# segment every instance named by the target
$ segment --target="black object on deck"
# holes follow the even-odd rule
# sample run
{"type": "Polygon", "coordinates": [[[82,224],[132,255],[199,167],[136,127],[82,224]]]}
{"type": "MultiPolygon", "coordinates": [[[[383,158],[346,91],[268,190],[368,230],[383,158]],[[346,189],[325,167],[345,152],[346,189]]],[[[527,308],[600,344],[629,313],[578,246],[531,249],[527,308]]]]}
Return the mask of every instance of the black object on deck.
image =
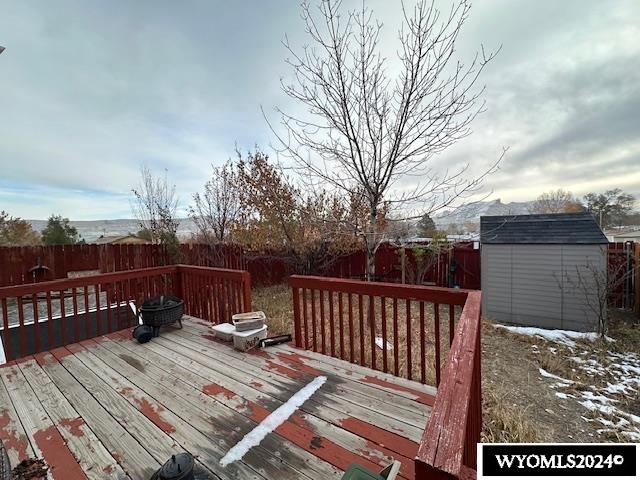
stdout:
{"type": "Polygon", "coordinates": [[[163,295],[147,299],[140,308],[143,324],[153,327],[153,337],[158,336],[160,327],[172,324],[177,322],[182,329],[181,318],[183,314],[184,301],[176,297],[167,295],[163,295]]]}

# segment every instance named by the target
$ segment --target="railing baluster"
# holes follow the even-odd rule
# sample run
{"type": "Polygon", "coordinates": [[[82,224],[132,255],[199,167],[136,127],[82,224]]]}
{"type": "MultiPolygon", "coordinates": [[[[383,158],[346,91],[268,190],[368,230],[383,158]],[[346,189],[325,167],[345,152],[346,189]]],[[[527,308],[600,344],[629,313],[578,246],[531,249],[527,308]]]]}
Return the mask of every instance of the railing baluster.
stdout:
{"type": "Polygon", "coordinates": [[[89,300],[88,287],[86,284],[83,288],[84,298],[84,315],[85,319],[84,326],[85,334],[85,338],[90,338],[89,325],[90,321],[89,304],[89,300]]]}
{"type": "Polygon", "coordinates": [[[318,291],[319,298],[320,316],[320,322],[321,344],[321,353],[326,355],[326,336],[325,319],[324,296],[324,290],[320,289],[318,291]]]}
{"type": "Polygon", "coordinates": [[[426,356],[425,352],[426,342],[426,338],[425,319],[424,302],[420,300],[419,304],[420,326],[420,358],[421,378],[421,382],[426,385],[426,356]]]}
{"type": "Polygon", "coordinates": [[[435,362],[436,384],[437,387],[440,383],[441,368],[440,361],[441,354],[440,351],[441,347],[440,328],[440,303],[434,303],[434,321],[435,351],[435,362]]]}
{"type": "MultiPolygon", "coordinates": [[[[67,333],[66,329],[67,327],[65,303],[65,289],[59,291],[60,311],[60,318],[61,340],[63,346],[67,344],[67,333]]],[[[49,323],[52,323],[51,318],[49,312],[49,323]]],[[[50,342],[52,342],[52,338],[50,338],[50,342]]]]}
{"type": "Polygon", "coordinates": [[[353,311],[353,307],[352,294],[348,292],[348,311],[349,315],[348,319],[349,327],[349,335],[350,357],[350,362],[354,364],[354,332],[353,311]]]}
{"type": "Polygon", "coordinates": [[[406,310],[406,340],[407,344],[406,346],[407,368],[407,377],[410,381],[412,378],[412,358],[411,319],[411,302],[410,298],[405,300],[406,310]]]}
{"type": "Polygon", "coordinates": [[[111,305],[111,301],[110,294],[112,287],[113,289],[113,284],[105,284],[106,303],[106,307],[107,329],[107,333],[111,333],[113,331],[111,305]]]}
{"type": "Polygon", "coordinates": [[[331,356],[334,357],[336,356],[335,351],[335,342],[334,319],[334,306],[333,304],[334,296],[332,291],[328,291],[329,309],[329,318],[330,340],[330,346],[331,356]]]}
{"type": "Polygon", "coordinates": [[[302,291],[303,305],[303,320],[304,330],[305,350],[310,348],[309,340],[309,336],[308,334],[309,330],[307,310],[307,289],[303,287],[302,291]]]}
{"type": "Polygon", "coordinates": [[[113,282],[114,296],[114,300],[116,307],[115,306],[116,311],[115,315],[116,319],[117,327],[118,330],[125,328],[122,321],[121,314],[121,305],[120,307],[121,299],[120,282],[113,282]]]}
{"type": "Polygon", "coordinates": [[[317,353],[317,341],[316,320],[315,297],[315,289],[311,289],[311,304],[312,326],[312,337],[313,351],[317,353]]]}
{"type": "Polygon", "coordinates": [[[398,304],[398,300],[395,296],[393,299],[393,320],[394,342],[394,375],[399,377],[399,333],[398,304]]]}
{"type": "Polygon", "coordinates": [[[72,306],[74,319],[73,323],[74,333],[74,341],[76,342],[80,341],[79,330],[78,306],[77,299],[77,291],[76,287],[72,287],[72,306]]]}
{"type": "Polygon", "coordinates": [[[96,284],[94,286],[95,306],[96,310],[96,314],[97,336],[102,335],[104,332],[102,325],[101,305],[100,298],[100,284],[96,284]]]}
{"type": "Polygon", "coordinates": [[[9,326],[9,317],[7,299],[3,297],[0,301],[0,305],[2,310],[3,322],[3,343],[5,352],[5,356],[7,360],[13,359],[11,348],[11,342],[9,326]]]}
{"type": "Polygon", "coordinates": [[[386,300],[384,296],[380,297],[381,311],[382,342],[383,344],[382,354],[383,356],[383,370],[386,374],[388,370],[388,357],[387,340],[388,342],[387,333],[386,305],[386,300]]]}
{"type": "Polygon", "coordinates": [[[300,311],[300,302],[299,291],[297,287],[293,287],[292,292],[293,305],[294,317],[294,339],[296,347],[302,348],[302,325],[300,311]]]}
{"type": "Polygon", "coordinates": [[[39,314],[37,302],[38,302],[37,297],[37,292],[32,292],[32,313],[34,325],[34,337],[35,351],[37,352],[41,351],[40,346],[40,339],[41,341],[39,328],[40,327],[39,322],[39,314]]]}
{"type": "Polygon", "coordinates": [[[219,300],[219,281],[215,276],[212,280],[211,290],[212,288],[212,316],[211,321],[215,324],[223,323],[221,320],[219,300]]]}
{"type": "Polygon", "coordinates": [[[373,295],[369,295],[369,306],[368,319],[370,326],[370,336],[371,360],[372,368],[376,370],[376,361],[377,359],[375,339],[376,335],[375,312],[375,298],[373,295]]]}
{"type": "Polygon", "coordinates": [[[343,309],[343,297],[342,292],[338,292],[338,303],[339,325],[339,331],[340,353],[340,358],[344,360],[345,356],[344,347],[344,332],[343,309]]]}
{"type": "MultiPolygon", "coordinates": [[[[49,349],[53,343],[53,332],[52,309],[52,304],[51,291],[47,290],[45,296],[46,307],[47,313],[47,332],[49,349]]],[[[36,352],[40,350],[36,350],[36,352]]]]}
{"type": "Polygon", "coordinates": [[[359,294],[358,297],[359,321],[360,358],[360,365],[365,365],[365,342],[364,319],[363,302],[363,298],[362,294],[359,294]]]}

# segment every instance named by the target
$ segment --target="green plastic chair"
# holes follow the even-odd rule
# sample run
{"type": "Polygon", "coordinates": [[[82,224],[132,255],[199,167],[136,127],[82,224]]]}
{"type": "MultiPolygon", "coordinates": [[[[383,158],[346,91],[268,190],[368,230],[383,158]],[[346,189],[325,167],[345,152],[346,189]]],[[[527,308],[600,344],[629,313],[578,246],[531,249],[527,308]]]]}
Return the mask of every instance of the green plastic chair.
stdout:
{"type": "Polygon", "coordinates": [[[401,463],[398,461],[394,461],[393,463],[384,468],[381,472],[377,473],[371,471],[358,464],[354,463],[349,466],[342,477],[342,480],[395,480],[399,472],[401,463]]]}

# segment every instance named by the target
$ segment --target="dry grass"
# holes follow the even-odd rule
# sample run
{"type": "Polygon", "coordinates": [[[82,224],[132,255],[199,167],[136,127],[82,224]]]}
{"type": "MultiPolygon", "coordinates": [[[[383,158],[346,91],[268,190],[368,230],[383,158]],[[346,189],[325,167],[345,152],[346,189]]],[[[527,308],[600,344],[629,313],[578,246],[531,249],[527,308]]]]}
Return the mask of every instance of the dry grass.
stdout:
{"type": "Polygon", "coordinates": [[[254,288],[252,292],[252,305],[254,310],[262,310],[266,313],[270,333],[279,334],[293,334],[293,307],[291,295],[291,289],[285,284],[274,285],[276,286],[254,288]]]}
{"type": "Polygon", "coordinates": [[[499,443],[516,443],[540,441],[536,424],[527,408],[522,408],[509,400],[509,396],[504,387],[494,387],[483,392],[483,423],[482,442],[499,443]]]}

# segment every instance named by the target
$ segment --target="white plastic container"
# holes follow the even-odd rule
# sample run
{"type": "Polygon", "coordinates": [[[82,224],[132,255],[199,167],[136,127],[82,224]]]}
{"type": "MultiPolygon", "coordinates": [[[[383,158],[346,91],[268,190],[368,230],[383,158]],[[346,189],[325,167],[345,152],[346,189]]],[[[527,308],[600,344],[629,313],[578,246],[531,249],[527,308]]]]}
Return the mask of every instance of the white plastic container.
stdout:
{"type": "Polygon", "coordinates": [[[266,316],[263,311],[257,311],[253,312],[250,312],[235,314],[232,317],[232,321],[237,331],[243,331],[256,330],[261,328],[265,324],[266,316]]]}
{"type": "Polygon", "coordinates": [[[267,325],[263,325],[261,328],[253,330],[239,332],[234,330],[233,337],[234,348],[241,351],[247,351],[257,346],[260,340],[266,338],[267,334],[267,325]]]}
{"type": "Polygon", "coordinates": [[[215,337],[223,341],[230,342],[233,340],[233,335],[235,332],[235,328],[233,324],[229,323],[223,323],[218,325],[214,325],[212,328],[215,337]]]}

